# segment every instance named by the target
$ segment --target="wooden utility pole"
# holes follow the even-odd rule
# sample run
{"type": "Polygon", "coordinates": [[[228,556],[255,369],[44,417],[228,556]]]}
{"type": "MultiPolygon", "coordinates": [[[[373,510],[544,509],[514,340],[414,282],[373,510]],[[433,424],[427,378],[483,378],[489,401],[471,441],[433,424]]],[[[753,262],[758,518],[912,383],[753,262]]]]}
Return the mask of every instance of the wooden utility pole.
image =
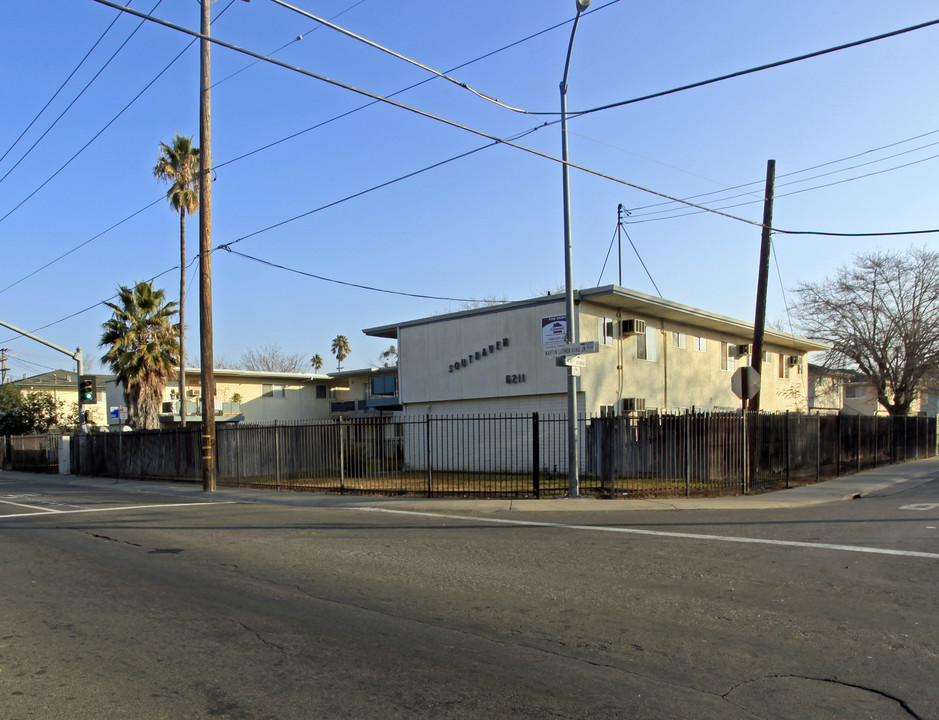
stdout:
{"type": "Polygon", "coordinates": [[[200,41],[201,56],[200,99],[200,253],[200,316],[202,415],[202,447],[203,491],[214,492],[216,488],[216,473],[215,452],[216,446],[213,338],[211,279],[211,189],[212,185],[210,75],[210,42],[207,38],[211,33],[210,0],[201,0],[201,32],[203,37],[200,41]]]}
{"type": "MultiPolygon", "coordinates": [[[[761,247],[754,327],[754,336],[751,357],[751,365],[758,373],[762,373],[763,342],[765,327],[766,302],[771,246],[771,232],[773,212],[774,183],[775,179],[775,159],[769,159],[767,163],[765,192],[761,239],[761,247]]],[[[749,400],[749,411],[760,411],[760,394],[758,391],[755,396],[749,400]]]]}

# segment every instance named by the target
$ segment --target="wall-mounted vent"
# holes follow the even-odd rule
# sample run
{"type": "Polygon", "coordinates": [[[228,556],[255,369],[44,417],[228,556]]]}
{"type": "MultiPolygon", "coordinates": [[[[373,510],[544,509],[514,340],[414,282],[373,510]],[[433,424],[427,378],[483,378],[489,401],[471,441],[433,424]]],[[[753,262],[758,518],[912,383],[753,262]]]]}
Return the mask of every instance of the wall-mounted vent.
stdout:
{"type": "Polygon", "coordinates": [[[626,319],[622,321],[622,333],[624,336],[629,335],[633,335],[644,334],[646,331],[646,321],[639,319],[626,319]]]}

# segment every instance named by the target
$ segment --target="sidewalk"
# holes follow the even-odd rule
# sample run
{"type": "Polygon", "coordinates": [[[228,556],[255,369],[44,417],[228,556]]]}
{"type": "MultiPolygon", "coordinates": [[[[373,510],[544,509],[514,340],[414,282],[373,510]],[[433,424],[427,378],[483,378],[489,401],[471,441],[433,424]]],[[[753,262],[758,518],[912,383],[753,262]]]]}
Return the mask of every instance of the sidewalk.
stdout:
{"type": "Polygon", "coordinates": [[[72,486],[118,488],[129,492],[194,497],[232,502],[278,504],[287,506],[306,507],[355,508],[372,506],[392,509],[455,513],[538,512],[597,512],[641,510],[702,510],[773,509],[803,507],[858,498],[905,483],[920,483],[939,477],[939,457],[887,466],[837,478],[825,482],[779,491],[753,495],[704,498],[630,499],[563,498],[549,499],[505,499],[479,500],[456,498],[408,498],[287,492],[220,487],[214,494],[204,493],[199,484],[65,476],[58,476],[72,486]]]}

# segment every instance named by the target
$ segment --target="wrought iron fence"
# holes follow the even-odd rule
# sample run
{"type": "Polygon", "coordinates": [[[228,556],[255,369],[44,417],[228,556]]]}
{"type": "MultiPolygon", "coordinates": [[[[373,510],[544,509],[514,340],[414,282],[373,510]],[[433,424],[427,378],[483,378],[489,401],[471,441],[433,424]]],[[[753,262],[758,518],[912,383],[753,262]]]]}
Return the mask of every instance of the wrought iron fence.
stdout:
{"type": "MultiPolygon", "coordinates": [[[[218,425],[216,455],[217,483],[222,486],[369,494],[478,497],[544,497],[568,494],[567,424],[565,415],[486,415],[410,416],[248,425],[218,425]]],[[[581,493],[613,497],[729,494],[782,488],[886,464],[936,455],[936,418],[917,417],[824,416],[797,414],[686,413],[682,414],[650,414],[643,417],[581,417],[579,469],[581,493]]],[[[80,435],[72,443],[72,465],[79,474],[200,482],[200,428],[189,427],[174,430],[80,435]]]]}

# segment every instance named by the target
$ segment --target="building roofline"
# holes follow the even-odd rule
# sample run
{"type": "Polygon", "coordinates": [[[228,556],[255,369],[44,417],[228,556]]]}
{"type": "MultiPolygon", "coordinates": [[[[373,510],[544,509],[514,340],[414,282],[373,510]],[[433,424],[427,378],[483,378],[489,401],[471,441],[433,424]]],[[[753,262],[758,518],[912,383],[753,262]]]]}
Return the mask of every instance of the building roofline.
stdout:
{"type": "Polygon", "coordinates": [[[358,369],[337,371],[329,373],[329,377],[337,379],[360,376],[367,376],[382,373],[387,373],[389,374],[397,372],[397,365],[385,367],[370,367],[358,369]]]}
{"type": "MultiPolygon", "coordinates": [[[[749,322],[668,300],[616,285],[608,285],[575,291],[575,302],[586,301],[683,323],[692,324],[746,338],[752,337],[753,324],[749,322]]],[[[478,308],[365,329],[364,333],[370,336],[396,339],[401,328],[412,327],[466,317],[471,317],[554,303],[564,303],[564,295],[549,295],[527,300],[499,304],[483,308],[478,308]]],[[[770,342],[797,348],[804,352],[828,350],[830,346],[824,343],[800,336],[773,329],[767,328],[763,337],[770,342]]]]}
{"type": "Polygon", "coordinates": [[[514,301],[431,316],[414,320],[363,329],[363,333],[370,336],[392,339],[397,339],[399,329],[405,327],[412,327],[466,317],[471,317],[498,313],[523,308],[555,303],[564,303],[565,299],[564,295],[549,295],[525,300],[514,301]]]}
{"type": "MultiPolygon", "coordinates": [[[[213,371],[215,376],[239,377],[248,378],[259,378],[316,381],[326,381],[330,379],[330,376],[326,374],[283,372],[257,371],[238,369],[231,369],[217,368],[213,371]]],[[[201,368],[197,367],[186,367],[186,375],[201,375],[201,368]]]]}

